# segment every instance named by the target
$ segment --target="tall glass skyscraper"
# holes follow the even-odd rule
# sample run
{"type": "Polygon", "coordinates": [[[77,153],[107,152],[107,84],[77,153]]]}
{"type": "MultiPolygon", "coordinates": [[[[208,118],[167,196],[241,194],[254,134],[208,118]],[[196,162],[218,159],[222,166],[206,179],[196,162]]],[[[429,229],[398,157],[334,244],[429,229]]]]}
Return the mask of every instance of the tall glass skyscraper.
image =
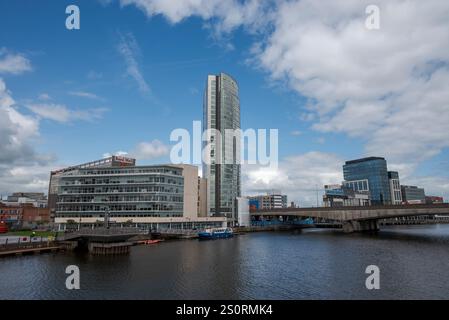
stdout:
{"type": "Polygon", "coordinates": [[[373,204],[391,204],[391,194],[386,159],[379,157],[368,157],[360,159],[348,161],[346,161],[343,167],[344,180],[344,185],[356,191],[369,192],[372,205],[373,204]]]}
{"type": "Polygon", "coordinates": [[[226,134],[227,129],[235,130],[240,128],[240,113],[239,90],[237,82],[230,76],[224,73],[217,75],[208,75],[207,82],[204,94],[203,111],[203,130],[213,129],[204,145],[210,145],[210,153],[205,156],[209,157],[208,161],[203,163],[203,176],[208,179],[208,189],[207,193],[208,205],[208,214],[214,216],[225,216],[234,220],[234,222],[237,218],[236,209],[236,198],[240,196],[241,192],[240,179],[240,165],[238,160],[240,148],[240,140],[234,136],[226,134]],[[220,137],[215,131],[219,131],[220,137]]]}

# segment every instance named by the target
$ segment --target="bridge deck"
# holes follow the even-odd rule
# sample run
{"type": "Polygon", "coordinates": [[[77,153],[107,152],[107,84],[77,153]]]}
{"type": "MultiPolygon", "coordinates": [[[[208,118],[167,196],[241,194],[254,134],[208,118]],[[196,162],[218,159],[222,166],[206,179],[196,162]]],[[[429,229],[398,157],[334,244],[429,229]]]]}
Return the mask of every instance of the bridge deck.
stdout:
{"type": "Polygon", "coordinates": [[[370,206],[346,207],[326,207],[304,208],[287,208],[267,210],[260,210],[251,212],[251,215],[256,216],[285,216],[308,217],[321,218],[338,221],[367,220],[392,218],[397,217],[424,215],[432,215],[436,214],[441,215],[449,215],[449,204],[446,203],[442,204],[434,204],[430,205],[426,204],[402,205],[370,206]]]}

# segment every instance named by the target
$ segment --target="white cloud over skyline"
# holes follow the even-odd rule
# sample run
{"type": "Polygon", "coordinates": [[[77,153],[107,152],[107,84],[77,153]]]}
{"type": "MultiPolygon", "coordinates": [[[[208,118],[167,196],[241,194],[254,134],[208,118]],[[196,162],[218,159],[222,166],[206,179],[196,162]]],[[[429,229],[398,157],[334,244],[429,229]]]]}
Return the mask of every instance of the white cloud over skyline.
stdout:
{"type": "MultiPolygon", "coordinates": [[[[163,0],[120,0],[121,7],[134,5],[149,17],[162,14],[171,24],[178,24],[191,17],[200,17],[217,38],[221,34],[229,35],[240,27],[252,36],[251,66],[265,72],[269,80],[289,88],[307,99],[308,103],[300,111],[302,121],[307,121],[317,133],[341,133],[351,138],[359,139],[364,144],[364,155],[386,156],[390,169],[399,169],[404,183],[419,183],[428,190],[449,196],[446,178],[418,175],[417,169],[421,163],[433,158],[449,147],[449,89],[449,2],[436,0],[422,1],[416,0],[376,1],[380,8],[381,30],[369,30],[365,28],[365,7],[372,2],[367,0],[323,1],[306,0],[296,1],[279,0],[275,1],[163,0]]],[[[337,155],[312,151],[284,159],[276,172],[260,168],[249,168],[245,175],[245,189],[249,192],[279,187],[289,193],[290,197],[310,204],[314,203],[316,184],[340,182],[343,160],[337,155]]],[[[39,119],[49,119],[63,123],[78,120],[100,119],[105,110],[100,108],[83,111],[70,109],[65,104],[51,103],[29,103],[28,107],[36,116],[26,115],[18,111],[4,81],[0,80],[1,130],[11,154],[35,156],[35,152],[28,142],[39,135],[39,119]]],[[[126,73],[137,85],[141,93],[147,94],[151,91],[139,64],[140,49],[133,34],[119,34],[118,51],[126,66],[126,73]]],[[[0,74],[16,75],[33,70],[27,56],[1,48],[0,53],[0,74]]],[[[159,140],[139,143],[130,153],[141,159],[152,159],[168,154],[168,148],[159,140]]],[[[88,92],[72,91],[74,95],[95,99],[99,97],[88,92]]],[[[91,71],[87,77],[91,79],[103,78],[102,74],[91,71]]],[[[289,133],[295,137],[303,133],[298,129],[289,133]]],[[[106,6],[110,1],[103,1],[106,6]]]]}
{"type": "MultiPolygon", "coordinates": [[[[229,33],[241,26],[253,35],[255,30],[263,30],[254,39],[251,63],[266,72],[271,80],[287,86],[309,101],[302,111],[302,118],[309,120],[314,131],[328,133],[343,133],[350,137],[362,139],[366,155],[385,156],[393,168],[402,167],[405,179],[412,178],[419,164],[434,157],[449,146],[449,91],[447,87],[449,79],[449,2],[436,0],[422,1],[397,1],[379,0],[376,4],[380,9],[380,30],[368,30],[365,26],[365,8],[372,3],[366,0],[326,1],[303,0],[299,1],[267,1],[262,5],[257,1],[206,1],[200,0],[178,1],[140,0],[121,0],[122,5],[135,5],[148,16],[162,15],[174,24],[193,16],[201,18],[217,32],[229,33]]],[[[284,180],[294,176],[295,172],[289,172],[284,180]]],[[[247,182],[251,185],[255,178],[247,182]]],[[[423,178],[423,182],[431,180],[423,178]]]]}

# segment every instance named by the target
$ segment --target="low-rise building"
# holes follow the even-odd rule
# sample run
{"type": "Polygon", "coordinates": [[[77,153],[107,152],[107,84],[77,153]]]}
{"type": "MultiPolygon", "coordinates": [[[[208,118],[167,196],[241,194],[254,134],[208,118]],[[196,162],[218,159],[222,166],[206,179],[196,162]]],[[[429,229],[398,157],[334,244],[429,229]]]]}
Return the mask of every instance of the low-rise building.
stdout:
{"type": "Polygon", "coordinates": [[[29,204],[35,207],[44,208],[48,207],[48,203],[47,198],[44,193],[19,192],[14,192],[13,194],[8,196],[6,201],[2,201],[6,204],[11,206],[14,205],[20,206],[21,205],[29,204]]]}
{"type": "Polygon", "coordinates": [[[404,202],[408,204],[421,204],[425,203],[426,199],[425,198],[425,190],[416,186],[405,185],[401,185],[401,190],[403,202],[404,202]]]}
{"type": "Polygon", "coordinates": [[[249,196],[249,203],[252,210],[267,210],[272,209],[287,208],[287,196],[278,191],[273,190],[269,192],[265,195],[249,196]]]}
{"type": "Polygon", "coordinates": [[[426,204],[435,204],[444,203],[444,201],[443,197],[439,196],[425,196],[425,200],[426,204]]]}
{"type": "Polygon", "coordinates": [[[49,209],[47,208],[36,207],[29,203],[15,205],[0,203],[0,220],[5,221],[11,229],[29,228],[33,228],[38,226],[42,224],[49,223],[50,221],[49,209]]]}
{"type": "Polygon", "coordinates": [[[350,188],[344,187],[340,185],[325,185],[325,193],[323,196],[323,201],[324,207],[331,207],[354,206],[365,206],[370,205],[370,195],[366,192],[356,191],[350,188]]]}

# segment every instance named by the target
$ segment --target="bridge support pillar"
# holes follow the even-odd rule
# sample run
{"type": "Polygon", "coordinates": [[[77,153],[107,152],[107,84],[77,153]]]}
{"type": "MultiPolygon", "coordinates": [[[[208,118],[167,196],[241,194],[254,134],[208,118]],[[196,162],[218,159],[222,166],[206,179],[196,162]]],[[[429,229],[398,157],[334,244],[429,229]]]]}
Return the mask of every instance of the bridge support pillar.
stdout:
{"type": "Polygon", "coordinates": [[[347,221],[343,222],[343,231],[346,233],[358,232],[373,231],[378,231],[379,227],[378,220],[364,220],[360,221],[354,220],[349,220],[351,221],[347,221]]]}

